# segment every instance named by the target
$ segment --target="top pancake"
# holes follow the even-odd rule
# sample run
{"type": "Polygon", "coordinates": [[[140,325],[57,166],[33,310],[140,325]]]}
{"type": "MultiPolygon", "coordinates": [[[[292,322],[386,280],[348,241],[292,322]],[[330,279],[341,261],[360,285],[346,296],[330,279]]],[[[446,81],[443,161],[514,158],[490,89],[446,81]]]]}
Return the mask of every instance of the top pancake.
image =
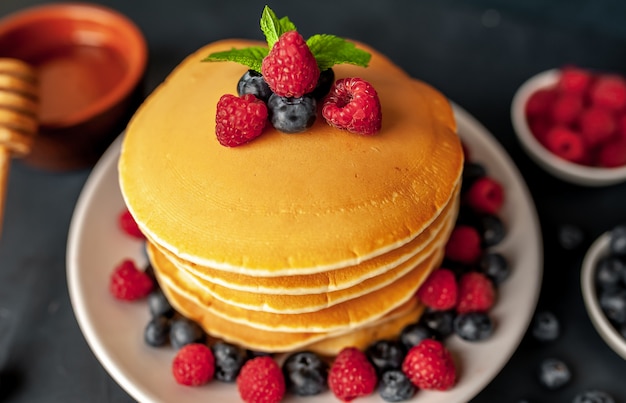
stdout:
{"type": "Polygon", "coordinates": [[[239,40],[227,40],[210,44],[188,57],[142,105],[128,126],[119,162],[120,184],[126,204],[142,230],[157,243],[181,258],[197,264],[245,274],[286,275],[319,272],[353,265],[401,246],[422,233],[451,200],[462,169],[462,152],[449,103],[441,94],[424,83],[416,82],[383,56],[371,49],[372,59],[368,68],[345,65],[334,66],[336,78],[359,76],[370,82],[377,89],[382,107],[383,123],[381,131],[373,136],[361,136],[331,127],[319,115],[315,124],[304,133],[292,135],[281,133],[268,126],[262,135],[248,144],[234,148],[222,147],[214,136],[216,105],[223,93],[236,93],[236,84],[247,68],[235,63],[200,63],[201,59],[212,52],[260,44],[239,40]]]}

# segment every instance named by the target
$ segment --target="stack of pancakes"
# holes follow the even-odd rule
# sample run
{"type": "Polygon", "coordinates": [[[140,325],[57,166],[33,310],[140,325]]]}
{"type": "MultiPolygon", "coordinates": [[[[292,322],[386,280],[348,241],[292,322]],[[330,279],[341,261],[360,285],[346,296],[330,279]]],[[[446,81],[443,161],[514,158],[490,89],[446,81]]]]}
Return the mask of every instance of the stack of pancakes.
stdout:
{"type": "Polygon", "coordinates": [[[376,51],[359,44],[373,55],[368,68],[345,65],[334,66],[336,78],[361,77],[376,87],[382,107],[384,125],[375,136],[360,136],[329,126],[320,115],[312,128],[301,134],[283,134],[270,127],[259,137],[248,144],[234,148],[221,147],[215,136],[215,107],[222,94],[235,92],[236,84],[247,68],[234,63],[201,63],[200,59],[213,52],[259,44],[251,41],[229,40],[210,44],[188,57],[142,105],[127,128],[119,164],[120,185],[127,207],[148,239],[149,256],[165,295],[179,312],[201,324],[210,335],[255,350],[274,352],[305,348],[332,355],[348,344],[363,348],[375,339],[391,337],[419,317],[423,308],[414,295],[424,279],[442,260],[444,247],[457,216],[463,156],[450,105],[438,91],[412,78],[376,51]]]}

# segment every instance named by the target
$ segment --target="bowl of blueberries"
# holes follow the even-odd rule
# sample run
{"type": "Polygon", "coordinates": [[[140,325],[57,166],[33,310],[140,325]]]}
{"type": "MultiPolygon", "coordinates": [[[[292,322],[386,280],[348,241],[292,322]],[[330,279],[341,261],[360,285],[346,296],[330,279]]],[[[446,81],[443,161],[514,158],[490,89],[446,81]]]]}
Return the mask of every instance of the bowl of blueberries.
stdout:
{"type": "Polygon", "coordinates": [[[584,258],[581,273],[581,285],[584,302],[591,321],[599,334],[612,349],[623,358],[626,359],[626,224],[620,224],[603,234],[591,245],[584,258]]]}

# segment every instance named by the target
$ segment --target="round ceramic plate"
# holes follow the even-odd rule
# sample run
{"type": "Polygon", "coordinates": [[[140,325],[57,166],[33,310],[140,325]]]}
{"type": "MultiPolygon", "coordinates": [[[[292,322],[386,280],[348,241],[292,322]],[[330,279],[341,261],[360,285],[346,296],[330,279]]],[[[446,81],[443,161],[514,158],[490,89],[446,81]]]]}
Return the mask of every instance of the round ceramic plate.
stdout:
{"type": "MultiPolygon", "coordinates": [[[[131,396],[142,402],[167,402],[238,401],[236,386],[215,381],[201,387],[192,388],[177,385],[172,376],[170,366],[175,353],[171,348],[151,348],[143,343],[143,330],[150,317],[145,301],[129,303],[117,301],[108,293],[108,282],[111,271],[122,259],[131,258],[141,265],[146,263],[142,242],[133,240],[123,234],[117,225],[117,218],[125,206],[118,186],[117,163],[121,141],[119,137],[103,156],[88,179],[77,203],[69,233],[67,255],[67,274],[71,301],[80,327],[93,352],[108,372],[131,396]]],[[[485,164],[489,174],[505,186],[506,202],[501,214],[508,231],[505,240],[496,247],[510,260],[512,273],[508,280],[500,286],[498,300],[492,311],[496,327],[493,336],[486,341],[475,343],[465,342],[453,335],[446,343],[459,364],[458,384],[451,390],[443,392],[419,391],[413,400],[423,403],[468,401],[484,388],[503,367],[517,347],[526,330],[535,308],[542,276],[542,243],[540,229],[534,205],[522,177],[506,153],[481,124],[458,106],[454,106],[460,135],[470,151],[471,160],[485,164]]],[[[334,396],[329,392],[323,395],[301,399],[308,403],[337,402],[334,396]]],[[[383,402],[381,398],[375,394],[359,401],[366,402],[383,402]]],[[[285,401],[297,401],[297,397],[288,397],[285,401]]]]}

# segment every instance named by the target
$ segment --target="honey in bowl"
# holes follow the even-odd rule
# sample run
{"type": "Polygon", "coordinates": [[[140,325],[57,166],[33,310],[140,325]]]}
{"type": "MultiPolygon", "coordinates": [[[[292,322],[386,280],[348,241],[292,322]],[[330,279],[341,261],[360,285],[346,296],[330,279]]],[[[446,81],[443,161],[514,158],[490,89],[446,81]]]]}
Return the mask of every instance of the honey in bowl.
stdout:
{"type": "Polygon", "coordinates": [[[37,67],[40,85],[40,110],[39,115],[40,133],[26,162],[41,168],[60,170],[88,167],[94,163],[114,138],[122,131],[135,108],[141,99],[141,84],[147,61],[147,46],[141,32],[128,18],[114,10],[95,5],[70,3],[57,4],[33,7],[0,19],[0,56],[19,59],[37,67]]]}

